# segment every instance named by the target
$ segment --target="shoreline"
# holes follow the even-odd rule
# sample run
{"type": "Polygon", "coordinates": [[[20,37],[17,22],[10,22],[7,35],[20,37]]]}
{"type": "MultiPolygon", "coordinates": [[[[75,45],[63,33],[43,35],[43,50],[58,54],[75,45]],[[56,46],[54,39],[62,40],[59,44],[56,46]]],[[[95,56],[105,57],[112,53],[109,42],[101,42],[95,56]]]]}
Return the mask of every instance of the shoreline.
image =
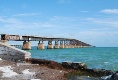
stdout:
{"type": "Polygon", "coordinates": [[[112,73],[113,73],[112,71],[101,69],[102,70],[94,69],[88,69],[86,65],[77,65],[79,63],[73,63],[76,64],[76,65],[72,65],[72,63],[68,62],[63,62],[62,64],[54,61],[42,59],[37,59],[31,58],[26,60],[26,63],[18,63],[6,61],[4,60],[0,60],[0,77],[1,77],[0,79],[7,80],[15,80],[15,79],[19,80],[23,79],[30,80],[28,79],[33,80],[31,79],[40,80],[67,80],[74,76],[78,75],[82,76],[97,77],[107,76],[111,74],[112,73]],[[9,72],[11,69],[11,73],[15,75],[13,75],[4,77],[3,74],[4,72],[5,74],[5,71],[1,71],[1,70],[5,69],[3,68],[8,69],[9,72]]]}
{"type": "MultiPolygon", "coordinates": [[[[86,67],[88,66],[84,63],[78,62],[71,62],[65,61],[61,63],[56,62],[51,60],[39,59],[31,58],[28,60],[31,64],[35,64],[44,65],[50,68],[55,69],[62,69],[67,71],[68,70],[70,74],[71,72],[73,76],[74,73],[75,75],[79,72],[81,73],[78,75],[86,75],[89,76],[87,75],[97,77],[107,76],[113,74],[113,71],[109,70],[101,69],[94,69],[96,68],[90,69],[86,67]]],[[[26,61],[27,63],[27,60],[26,61]]]]}

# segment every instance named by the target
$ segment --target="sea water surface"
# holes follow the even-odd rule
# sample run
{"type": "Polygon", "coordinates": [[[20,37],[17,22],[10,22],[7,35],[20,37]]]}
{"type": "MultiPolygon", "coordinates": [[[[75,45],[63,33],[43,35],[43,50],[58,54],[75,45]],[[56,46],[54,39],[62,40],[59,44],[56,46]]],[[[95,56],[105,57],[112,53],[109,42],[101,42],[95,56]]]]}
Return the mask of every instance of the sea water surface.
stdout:
{"type": "Polygon", "coordinates": [[[37,47],[35,46],[31,48],[33,49],[32,50],[28,50],[30,53],[31,51],[31,56],[32,58],[36,58],[50,60],[56,61],[60,63],[64,61],[78,62],[82,62],[86,64],[88,68],[104,69],[115,71],[117,71],[118,69],[118,47],[97,47],[81,48],[74,48],[58,49],[49,49],[41,50],[37,50],[37,47]]]}

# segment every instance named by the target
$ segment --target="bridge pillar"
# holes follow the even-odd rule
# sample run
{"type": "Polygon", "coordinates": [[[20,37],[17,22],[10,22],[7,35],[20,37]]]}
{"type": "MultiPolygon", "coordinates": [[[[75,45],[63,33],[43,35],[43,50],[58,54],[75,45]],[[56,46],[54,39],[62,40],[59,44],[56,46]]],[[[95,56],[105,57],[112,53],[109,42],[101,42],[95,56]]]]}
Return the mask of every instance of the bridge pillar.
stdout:
{"type": "Polygon", "coordinates": [[[78,44],[78,48],[81,48],[80,44],[79,46],[78,44]]]}
{"type": "Polygon", "coordinates": [[[69,40],[68,43],[68,48],[71,48],[71,45],[69,40]]]}
{"type": "Polygon", "coordinates": [[[64,48],[68,48],[68,44],[67,46],[65,43],[64,48]]]}
{"type": "Polygon", "coordinates": [[[22,49],[25,50],[30,50],[31,48],[31,42],[27,41],[29,42],[24,41],[23,44],[23,45],[22,49]]]}
{"type": "Polygon", "coordinates": [[[54,48],[56,49],[60,48],[59,47],[58,41],[55,41],[55,45],[54,48]]]}
{"type": "Polygon", "coordinates": [[[48,47],[46,48],[51,49],[53,48],[52,43],[52,41],[48,41],[48,47]]]}
{"type": "Polygon", "coordinates": [[[74,44],[73,46],[71,43],[70,48],[74,48],[74,44]]]}
{"type": "Polygon", "coordinates": [[[64,48],[64,46],[63,41],[60,41],[60,48],[64,48]]]}
{"type": "Polygon", "coordinates": [[[75,43],[74,48],[77,48],[77,45],[75,43]]]}
{"type": "Polygon", "coordinates": [[[45,50],[43,40],[41,44],[40,42],[41,41],[39,41],[37,49],[43,50],[44,48],[45,50]]]}
{"type": "Polygon", "coordinates": [[[76,44],[76,48],[79,48],[78,44],[77,46],[76,44]]]}
{"type": "Polygon", "coordinates": [[[71,44],[68,44],[68,48],[71,48],[70,45],[71,44]]]}
{"type": "Polygon", "coordinates": [[[68,42],[66,41],[64,41],[64,48],[68,48],[68,42]]]}

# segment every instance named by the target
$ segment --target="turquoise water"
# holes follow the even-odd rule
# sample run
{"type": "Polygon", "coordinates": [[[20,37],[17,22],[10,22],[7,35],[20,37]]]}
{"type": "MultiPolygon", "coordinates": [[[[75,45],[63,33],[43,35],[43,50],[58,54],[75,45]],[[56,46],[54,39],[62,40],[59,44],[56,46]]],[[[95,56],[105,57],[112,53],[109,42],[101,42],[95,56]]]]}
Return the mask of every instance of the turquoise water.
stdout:
{"type": "Polygon", "coordinates": [[[32,53],[31,54],[32,58],[38,58],[42,59],[53,60],[61,63],[63,61],[81,62],[85,63],[88,67],[88,68],[92,68],[103,69],[111,70],[115,71],[118,70],[118,47],[100,47],[84,48],[78,48],[62,49],[49,49],[41,50],[37,50],[37,47],[33,47],[31,48],[33,49],[28,51],[32,53]]]}

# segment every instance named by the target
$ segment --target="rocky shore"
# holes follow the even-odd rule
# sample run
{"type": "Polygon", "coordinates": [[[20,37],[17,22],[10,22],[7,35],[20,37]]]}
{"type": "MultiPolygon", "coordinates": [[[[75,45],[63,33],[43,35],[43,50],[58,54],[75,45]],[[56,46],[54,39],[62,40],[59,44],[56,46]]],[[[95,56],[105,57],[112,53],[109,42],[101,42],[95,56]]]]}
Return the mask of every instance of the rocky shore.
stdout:
{"type": "Polygon", "coordinates": [[[111,74],[113,74],[113,72],[109,70],[99,69],[101,70],[95,69],[88,69],[86,65],[84,63],[78,62],[67,62],[67,61],[60,63],[58,63],[54,61],[47,60],[41,59],[37,59],[31,58],[26,60],[26,63],[19,63],[11,62],[3,60],[0,60],[0,80],[67,80],[73,77],[74,76],[78,75],[82,76],[97,77],[107,76],[111,74]]]}
{"type": "Polygon", "coordinates": [[[3,60],[0,60],[0,80],[68,80],[63,76],[67,73],[69,72],[61,69],[55,69],[57,68],[53,69],[49,68],[48,66],[44,64],[44,65],[35,64],[25,63],[19,63],[11,62],[3,60]]]}
{"type": "Polygon", "coordinates": [[[25,61],[32,64],[37,64],[45,66],[52,69],[56,69],[66,71],[66,75],[65,73],[63,77],[66,77],[64,78],[69,79],[74,76],[78,75],[82,76],[97,77],[108,76],[114,73],[110,70],[100,69],[90,69],[86,67],[88,66],[84,63],[78,62],[71,62],[65,61],[61,63],[56,63],[58,62],[48,60],[40,59],[35,59],[31,58],[31,59],[25,61]]]}

